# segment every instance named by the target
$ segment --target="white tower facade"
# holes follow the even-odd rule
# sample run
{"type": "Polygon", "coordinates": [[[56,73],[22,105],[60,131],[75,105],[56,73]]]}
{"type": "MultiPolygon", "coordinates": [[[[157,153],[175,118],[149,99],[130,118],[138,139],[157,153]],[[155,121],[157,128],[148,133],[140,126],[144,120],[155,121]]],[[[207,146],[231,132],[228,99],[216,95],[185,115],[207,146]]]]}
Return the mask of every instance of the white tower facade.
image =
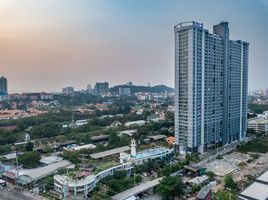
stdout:
{"type": "Polygon", "coordinates": [[[30,136],[27,132],[25,135],[25,142],[30,142],[31,138],[30,140],[30,136]]]}
{"type": "Polygon", "coordinates": [[[137,153],[136,152],[136,147],[137,145],[135,139],[132,139],[131,142],[131,146],[130,144],[131,150],[131,156],[135,157],[137,153]]]}

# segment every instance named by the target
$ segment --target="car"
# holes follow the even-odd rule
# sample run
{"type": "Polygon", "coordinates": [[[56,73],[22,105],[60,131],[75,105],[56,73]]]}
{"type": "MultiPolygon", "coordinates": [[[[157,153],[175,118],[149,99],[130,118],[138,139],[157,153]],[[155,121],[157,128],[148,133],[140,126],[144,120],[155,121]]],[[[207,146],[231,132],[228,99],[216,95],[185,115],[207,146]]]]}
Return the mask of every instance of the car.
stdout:
{"type": "Polygon", "coordinates": [[[145,172],[144,171],[143,176],[147,177],[149,175],[147,174],[149,173],[145,172]]]}
{"type": "Polygon", "coordinates": [[[7,184],[5,180],[0,179],[0,188],[3,189],[7,187],[7,184]]]}

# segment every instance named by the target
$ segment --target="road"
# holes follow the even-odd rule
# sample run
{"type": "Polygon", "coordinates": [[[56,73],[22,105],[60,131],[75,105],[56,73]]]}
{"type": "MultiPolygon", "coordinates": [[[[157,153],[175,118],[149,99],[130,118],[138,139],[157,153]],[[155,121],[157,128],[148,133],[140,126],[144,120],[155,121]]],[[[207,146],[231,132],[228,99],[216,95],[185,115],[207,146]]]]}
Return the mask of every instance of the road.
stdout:
{"type": "Polygon", "coordinates": [[[15,192],[10,189],[0,189],[0,199],[3,200],[40,200],[40,197],[35,197],[30,194],[26,194],[23,192],[15,192]]]}

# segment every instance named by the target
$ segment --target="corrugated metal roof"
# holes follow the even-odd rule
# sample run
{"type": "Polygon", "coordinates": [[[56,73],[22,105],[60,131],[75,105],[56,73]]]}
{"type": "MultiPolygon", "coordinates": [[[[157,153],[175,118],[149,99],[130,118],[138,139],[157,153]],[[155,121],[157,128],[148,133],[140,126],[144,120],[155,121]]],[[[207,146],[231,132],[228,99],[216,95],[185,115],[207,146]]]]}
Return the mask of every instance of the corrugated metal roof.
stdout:
{"type": "Polygon", "coordinates": [[[110,150],[97,153],[89,155],[93,158],[96,159],[112,155],[121,153],[122,152],[130,150],[130,147],[129,146],[125,146],[123,147],[117,148],[110,150]]]}
{"type": "Polygon", "coordinates": [[[64,168],[72,164],[70,162],[66,160],[62,160],[62,161],[57,162],[44,167],[37,168],[28,170],[20,176],[26,176],[30,177],[32,181],[35,181],[40,179],[44,177],[52,174],[56,171],[60,169],[64,168]]]}

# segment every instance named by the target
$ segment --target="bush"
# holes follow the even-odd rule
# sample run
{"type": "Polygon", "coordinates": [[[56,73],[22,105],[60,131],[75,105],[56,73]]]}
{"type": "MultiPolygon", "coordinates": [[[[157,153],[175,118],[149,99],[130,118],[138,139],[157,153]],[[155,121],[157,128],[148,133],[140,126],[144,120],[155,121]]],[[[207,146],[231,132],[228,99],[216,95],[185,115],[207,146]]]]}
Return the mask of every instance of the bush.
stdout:
{"type": "Polygon", "coordinates": [[[233,191],[226,190],[223,190],[219,191],[215,192],[217,193],[213,193],[212,198],[212,200],[237,200],[237,194],[233,191]]]}

